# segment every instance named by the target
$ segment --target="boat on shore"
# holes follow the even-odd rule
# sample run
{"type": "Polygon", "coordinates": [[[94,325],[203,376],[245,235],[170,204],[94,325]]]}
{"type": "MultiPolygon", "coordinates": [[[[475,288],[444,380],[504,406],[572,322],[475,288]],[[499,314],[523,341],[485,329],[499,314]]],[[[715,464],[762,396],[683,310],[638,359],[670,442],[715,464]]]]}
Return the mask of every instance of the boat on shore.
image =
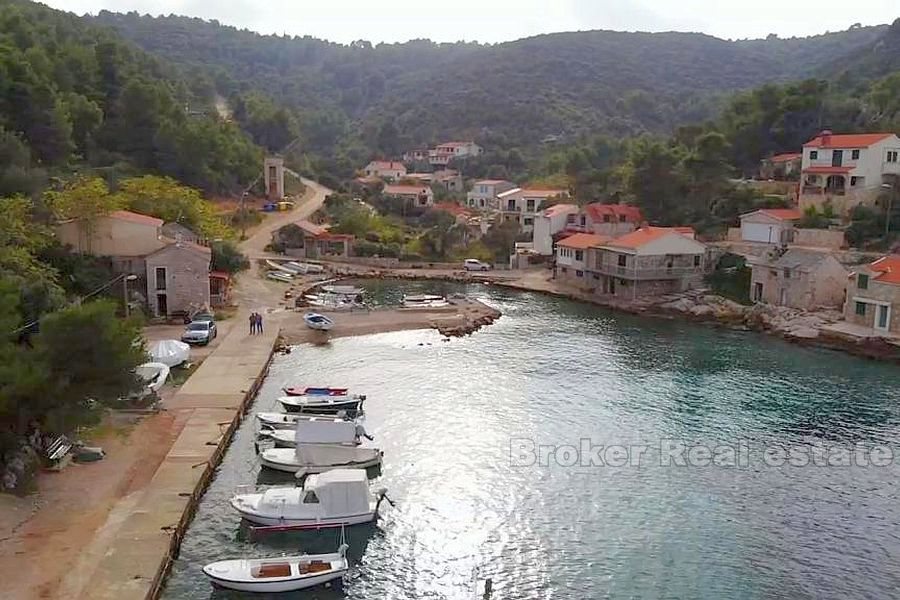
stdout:
{"type": "Polygon", "coordinates": [[[335,324],[333,320],[326,316],[315,312],[309,312],[304,315],[303,319],[308,328],[320,331],[328,331],[332,329],[335,324]]]}
{"type": "Polygon", "coordinates": [[[299,275],[307,275],[320,274],[324,273],[324,268],[320,265],[312,263],[303,263],[295,261],[291,261],[283,263],[282,267],[290,270],[299,275]]]}
{"type": "Polygon", "coordinates": [[[443,308],[450,305],[446,297],[439,295],[420,294],[418,295],[404,295],[401,304],[402,308],[411,309],[420,309],[443,308]]]}
{"type": "Polygon", "coordinates": [[[295,448],[273,448],[260,451],[259,459],[262,466],[275,470],[295,474],[299,477],[307,474],[320,473],[337,469],[365,469],[377,466],[382,462],[383,452],[379,449],[347,446],[332,444],[304,444],[297,444],[295,448]]]}
{"type": "Polygon", "coordinates": [[[367,475],[363,469],[336,469],[307,477],[302,487],[275,487],[259,490],[249,486],[239,488],[230,501],[231,506],[246,520],[252,523],[265,526],[328,527],[366,523],[376,519],[380,503],[387,491],[382,488],[373,494],[368,484],[367,475]]]}
{"type": "Polygon", "coordinates": [[[342,544],[335,553],[319,554],[308,554],[256,559],[233,559],[214,562],[203,566],[203,572],[214,586],[244,592],[268,593],[287,592],[311,588],[343,577],[350,567],[346,554],[348,548],[347,544],[342,544]]]}
{"type": "Polygon", "coordinates": [[[292,277],[298,274],[298,272],[288,267],[283,263],[278,262],[270,259],[266,259],[265,263],[267,267],[275,271],[280,272],[292,277]]]}
{"type": "Polygon", "coordinates": [[[331,413],[326,415],[320,414],[262,412],[256,413],[256,417],[261,427],[273,429],[288,429],[292,430],[296,428],[297,423],[307,421],[332,421],[336,420],[347,421],[352,421],[348,416],[347,412],[338,411],[337,413],[331,413]]]}
{"type": "Polygon", "coordinates": [[[293,283],[292,275],[281,271],[269,271],[266,275],[267,278],[272,280],[277,281],[284,283],[293,283]]]}
{"type": "Polygon", "coordinates": [[[281,389],[289,396],[319,395],[336,396],[346,396],[348,392],[348,388],[327,387],[307,387],[303,388],[295,387],[285,387],[281,389]]]}
{"type": "Polygon", "coordinates": [[[278,400],[287,412],[309,412],[332,413],[343,410],[350,411],[359,411],[366,398],[363,394],[337,396],[315,395],[291,396],[279,397],[278,400]]]}

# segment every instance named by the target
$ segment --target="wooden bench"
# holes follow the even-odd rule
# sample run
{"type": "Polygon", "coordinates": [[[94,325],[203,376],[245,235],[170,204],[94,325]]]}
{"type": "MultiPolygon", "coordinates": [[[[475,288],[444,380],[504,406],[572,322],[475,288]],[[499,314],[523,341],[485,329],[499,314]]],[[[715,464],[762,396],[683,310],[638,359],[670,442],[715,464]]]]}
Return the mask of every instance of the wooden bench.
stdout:
{"type": "Polygon", "coordinates": [[[70,451],[73,445],[71,441],[64,435],[60,435],[48,446],[45,455],[49,465],[48,470],[60,471],[70,462],[71,458],[70,451]]]}

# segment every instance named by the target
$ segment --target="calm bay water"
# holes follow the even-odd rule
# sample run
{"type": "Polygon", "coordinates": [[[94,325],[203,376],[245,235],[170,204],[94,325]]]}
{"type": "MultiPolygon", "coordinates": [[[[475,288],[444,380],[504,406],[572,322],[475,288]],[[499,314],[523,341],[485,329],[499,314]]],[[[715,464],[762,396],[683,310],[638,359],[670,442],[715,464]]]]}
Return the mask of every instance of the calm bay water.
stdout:
{"type": "MultiPolygon", "coordinates": [[[[504,318],[473,336],[444,343],[435,332],[402,332],[336,340],[325,347],[302,347],[275,361],[253,410],[272,410],[283,385],[346,385],[368,394],[366,426],[386,455],[383,470],[373,485],[387,487],[397,507],[383,506],[379,525],[349,530],[353,567],[341,590],[320,589],[284,596],[292,598],[474,598],[473,575],[492,578],[496,599],[580,598],[892,598],[900,586],[900,369],[831,352],[805,349],[759,335],[717,330],[686,323],[637,319],[570,302],[476,286],[467,289],[440,286],[442,291],[463,290],[501,308],[504,318]],[[581,441],[645,449],[638,465],[525,464],[523,449],[533,444],[579,446],[581,441]],[[665,451],[675,444],[711,446],[747,448],[736,466],[681,466],[666,464],[665,451]],[[888,446],[897,458],[886,466],[839,466],[846,450],[888,446]],[[779,452],[828,452],[834,466],[778,466],[779,452]]],[[[249,541],[227,502],[237,484],[291,480],[260,474],[253,448],[254,419],[244,421],[191,526],[163,597],[168,598],[235,598],[241,595],[212,590],[199,569],[207,562],[232,557],[332,551],[338,545],[336,532],[285,534],[249,541]]],[[[398,293],[392,284],[374,284],[377,298],[389,299],[398,293]]]]}

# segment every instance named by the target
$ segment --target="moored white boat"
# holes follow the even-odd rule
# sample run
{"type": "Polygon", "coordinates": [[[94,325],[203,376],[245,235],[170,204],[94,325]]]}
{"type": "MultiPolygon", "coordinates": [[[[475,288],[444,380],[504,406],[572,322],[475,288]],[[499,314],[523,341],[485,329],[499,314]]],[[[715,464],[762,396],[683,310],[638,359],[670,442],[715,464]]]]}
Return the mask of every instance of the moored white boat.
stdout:
{"type": "Polygon", "coordinates": [[[326,415],[303,413],[287,413],[265,412],[256,413],[256,418],[261,426],[274,429],[295,429],[298,422],[305,421],[313,421],[322,420],[331,421],[336,419],[345,421],[349,420],[346,412],[337,411],[339,412],[326,415]]]}
{"type": "Polygon", "coordinates": [[[335,553],[302,555],[254,559],[233,559],[214,562],[204,566],[203,571],[213,585],[239,591],[263,593],[285,592],[306,589],[341,578],[349,570],[349,563],[346,557],[347,545],[343,543],[335,553]]]}
{"type": "Polygon", "coordinates": [[[259,435],[272,439],[277,447],[293,448],[302,443],[316,444],[337,444],[353,446],[359,445],[361,437],[372,439],[361,424],[347,421],[337,418],[329,420],[323,419],[297,421],[295,429],[274,429],[261,431],[259,435]]]}
{"type": "Polygon", "coordinates": [[[346,446],[331,444],[299,444],[294,448],[272,448],[261,451],[259,455],[260,463],[267,468],[300,475],[315,473],[321,473],[335,469],[364,469],[376,466],[381,463],[383,454],[380,449],[346,446]]]}
{"type": "Polygon", "coordinates": [[[404,295],[402,302],[402,308],[441,308],[449,306],[449,303],[444,296],[436,295],[421,294],[419,295],[404,295]]]}
{"type": "Polygon", "coordinates": [[[239,488],[230,501],[231,506],[247,521],[264,526],[292,526],[329,527],[370,522],[376,518],[381,499],[385,493],[384,489],[378,490],[373,496],[364,469],[335,469],[328,472],[307,477],[302,487],[277,487],[260,490],[239,488]]]}
{"type": "Polygon", "coordinates": [[[321,331],[327,331],[333,328],[334,324],[334,321],[328,317],[319,313],[309,312],[304,315],[303,319],[308,328],[321,331]]]}
{"type": "Polygon", "coordinates": [[[362,394],[336,396],[313,394],[315,395],[289,396],[278,397],[278,400],[287,412],[336,412],[342,410],[355,411],[361,409],[366,396],[362,394]]]}

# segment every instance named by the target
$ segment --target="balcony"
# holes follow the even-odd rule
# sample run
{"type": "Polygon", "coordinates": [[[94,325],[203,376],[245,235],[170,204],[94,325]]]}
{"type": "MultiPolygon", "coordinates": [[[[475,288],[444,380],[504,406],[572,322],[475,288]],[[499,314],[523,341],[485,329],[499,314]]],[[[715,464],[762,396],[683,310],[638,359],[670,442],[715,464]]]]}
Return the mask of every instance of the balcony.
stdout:
{"type": "Polygon", "coordinates": [[[702,266],[645,267],[636,269],[632,266],[624,266],[602,263],[589,270],[605,275],[618,277],[623,279],[636,280],[651,280],[680,279],[684,277],[703,275],[704,271],[702,266]]]}

